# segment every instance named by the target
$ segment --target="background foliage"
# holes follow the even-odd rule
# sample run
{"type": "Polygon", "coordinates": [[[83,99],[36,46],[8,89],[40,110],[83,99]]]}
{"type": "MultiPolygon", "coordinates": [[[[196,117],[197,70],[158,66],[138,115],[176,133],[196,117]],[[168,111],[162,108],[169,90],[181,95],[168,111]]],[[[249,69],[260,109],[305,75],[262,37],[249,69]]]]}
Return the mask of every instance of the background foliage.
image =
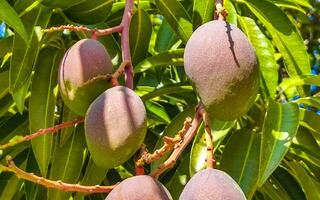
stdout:
{"type": "MultiPolygon", "coordinates": [[[[214,135],[215,155],[219,169],[226,171],[237,181],[249,199],[320,199],[320,95],[319,91],[320,81],[318,74],[320,66],[320,9],[320,1],[311,0],[225,0],[225,6],[229,14],[227,18],[228,22],[237,26],[246,34],[256,51],[260,63],[261,79],[259,94],[254,105],[246,115],[234,121],[227,122],[212,120],[212,130],[214,135]]],[[[42,33],[41,29],[64,24],[85,25],[91,28],[97,27],[102,28],[114,26],[120,23],[124,7],[124,1],[118,0],[37,0],[0,0],[0,38],[0,121],[0,144],[6,143],[17,135],[30,134],[42,128],[46,128],[78,117],[65,106],[60,98],[57,86],[57,69],[64,52],[76,41],[90,36],[83,32],[65,32],[42,33]]],[[[183,70],[183,54],[184,46],[193,31],[202,24],[213,19],[214,0],[139,0],[136,4],[130,28],[130,45],[135,74],[135,92],[140,95],[146,106],[148,117],[148,131],[145,143],[150,152],[160,147],[164,136],[173,136],[181,129],[185,118],[193,115],[198,99],[183,70]]],[[[91,160],[85,144],[83,125],[64,129],[57,134],[49,134],[0,152],[0,163],[5,164],[5,155],[11,155],[18,166],[27,171],[55,180],[86,185],[102,184],[106,185],[113,184],[134,174],[133,160],[113,169],[103,169],[96,166],[91,160]]],[[[178,198],[183,187],[193,174],[205,167],[205,153],[204,130],[200,128],[194,141],[183,154],[174,168],[161,176],[160,181],[166,185],[174,199],[178,198]]],[[[0,172],[0,199],[68,199],[71,195],[76,199],[103,199],[106,194],[99,194],[84,196],[78,193],[69,193],[48,189],[20,179],[10,173],[0,172]]],[[[115,69],[121,62],[121,54],[119,34],[98,38],[104,44],[111,56],[115,69]]],[[[147,172],[157,167],[160,162],[155,162],[146,167],[147,172]]]]}

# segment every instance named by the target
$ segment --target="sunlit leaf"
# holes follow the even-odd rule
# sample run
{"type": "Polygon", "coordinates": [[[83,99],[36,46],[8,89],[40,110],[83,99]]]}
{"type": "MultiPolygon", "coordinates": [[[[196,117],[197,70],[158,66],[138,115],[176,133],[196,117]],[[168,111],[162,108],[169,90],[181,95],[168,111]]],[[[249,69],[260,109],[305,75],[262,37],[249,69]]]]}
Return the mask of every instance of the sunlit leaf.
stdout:
{"type": "Polygon", "coordinates": [[[191,19],[189,15],[185,9],[178,0],[155,0],[155,2],[161,13],[166,19],[173,29],[181,39],[184,43],[186,43],[191,35],[193,31],[192,32],[193,28],[191,21],[191,19]]]}
{"type": "Polygon", "coordinates": [[[259,185],[261,186],[279,165],[284,156],[288,150],[293,139],[296,133],[298,128],[299,118],[299,110],[297,104],[283,104],[270,100],[268,106],[266,117],[263,125],[262,134],[261,159],[260,168],[261,172],[260,176],[259,185]]]}
{"type": "Polygon", "coordinates": [[[152,26],[150,18],[147,12],[142,9],[138,9],[133,16],[130,25],[130,35],[129,37],[132,60],[133,65],[135,65],[146,57],[148,52],[149,43],[151,36],[152,30],[152,26]]]}
{"type": "Polygon", "coordinates": [[[28,44],[29,36],[24,25],[16,12],[10,5],[6,0],[0,0],[0,20],[4,21],[5,22],[10,26],[19,34],[22,39],[25,45],[27,42],[28,44]]]}
{"type": "MultiPolygon", "coordinates": [[[[42,50],[39,56],[34,77],[31,91],[31,95],[29,104],[30,132],[32,133],[44,128],[51,127],[54,125],[54,113],[55,109],[56,95],[57,91],[53,91],[57,83],[57,76],[58,72],[57,70],[61,60],[63,53],[62,51],[47,48],[42,50]]],[[[31,141],[33,150],[40,169],[43,176],[46,176],[49,163],[51,158],[53,138],[53,134],[47,134],[36,138],[31,141]]]]}
{"type": "Polygon", "coordinates": [[[184,50],[182,49],[178,49],[176,50],[170,50],[147,58],[139,63],[135,66],[134,71],[136,73],[140,73],[145,71],[151,68],[159,66],[172,65],[178,66],[182,66],[184,65],[183,60],[183,56],[184,50]]]}
{"type": "Polygon", "coordinates": [[[229,139],[221,158],[219,169],[220,169],[228,173],[239,185],[245,194],[248,199],[251,199],[257,187],[258,180],[259,176],[260,164],[260,151],[261,137],[260,133],[245,128],[232,134],[231,138],[229,139]]]}

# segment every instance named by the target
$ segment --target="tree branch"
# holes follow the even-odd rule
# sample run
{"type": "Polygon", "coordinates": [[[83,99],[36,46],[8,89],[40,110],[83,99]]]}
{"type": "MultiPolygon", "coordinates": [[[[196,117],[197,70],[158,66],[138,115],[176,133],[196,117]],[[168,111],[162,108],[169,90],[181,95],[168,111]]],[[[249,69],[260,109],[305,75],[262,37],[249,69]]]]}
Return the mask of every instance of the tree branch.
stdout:
{"type": "MultiPolygon", "coordinates": [[[[192,119],[190,118],[186,118],[185,122],[184,120],[184,125],[183,127],[174,138],[169,137],[165,136],[163,139],[164,141],[164,145],[159,149],[155,151],[155,152],[151,154],[144,150],[139,160],[137,160],[136,164],[137,166],[141,166],[145,164],[149,164],[161,158],[165,153],[169,152],[178,144],[183,140],[187,132],[191,126],[192,119]]],[[[144,149],[144,147],[141,148],[144,149]]]]}
{"type": "Polygon", "coordinates": [[[203,110],[202,106],[198,106],[193,120],[191,124],[191,126],[186,133],[184,138],[182,142],[175,148],[173,152],[170,156],[163,164],[159,165],[157,169],[153,172],[150,175],[156,178],[157,178],[167,169],[172,168],[181,154],[187,146],[192,140],[196,134],[199,127],[202,121],[202,116],[203,110]]]}
{"type": "Polygon", "coordinates": [[[206,112],[204,112],[203,115],[203,119],[205,127],[205,135],[207,150],[206,158],[207,168],[214,168],[215,166],[215,161],[213,153],[214,148],[212,139],[213,140],[210,126],[209,125],[209,119],[206,112]]]}
{"type": "Polygon", "coordinates": [[[115,186],[116,185],[108,186],[98,186],[100,185],[92,186],[85,186],[77,184],[73,184],[65,183],[59,180],[58,181],[54,181],[40,177],[31,173],[26,172],[15,165],[11,157],[7,156],[6,158],[7,162],[7,166],[0,165],[1,170],[14,173],[17,177],[43,186],[47,188],[50,188],[62,190],[68,192],[72,192],[93,193],[107,193],[111,191],[115,186]]]}
{"type": "Polygon", "coordinates": [[[34,138],[38,137],[47,133],[54,133],[61,129],[78,124],[84,122],[84,118],[81,118],[81,119],[73,121],[65,122],[63,123],[49,128],[41,129],[38,131],[32,134],[24,136],[16,136],[9,141],[8,143],[1,145],[0,144],[0,149],[2,150],[13,146],[23,142],[28,141],[34,138]]]}

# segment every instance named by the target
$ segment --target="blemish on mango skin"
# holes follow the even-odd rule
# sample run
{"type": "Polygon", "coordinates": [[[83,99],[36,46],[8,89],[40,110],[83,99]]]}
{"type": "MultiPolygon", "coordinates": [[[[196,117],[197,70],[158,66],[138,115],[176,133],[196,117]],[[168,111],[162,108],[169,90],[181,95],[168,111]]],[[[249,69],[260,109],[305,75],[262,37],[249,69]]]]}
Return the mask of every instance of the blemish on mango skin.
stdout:
{"type": "Polygon", "coordinates": [[[259,84],[259,70],[257,58],[255,54],[254,49],[240,29],[223,21],[215,20],[204,24],[195,31],[187,43],[184,54],[184,58],[185,70],[207,111],[212,118],[216,118],[222,120],[233,120],[243,115],[249,110],[253,103],[258,92],[259,84]]]}
{"type": "Polygon", "coordinates": [[[107,75],[112,73],[112,66],[111,59],[107,51],[101,43],[95,40],[89,39],[83,39],[74,44],[65,54],[60,64],[58,80],[60,93],[65,104],[74,112],[79,115],[84,116],[89,106],[94,100],[97,97],[107,89],[111,87],[111,81],[104,78],[107,75]]]}

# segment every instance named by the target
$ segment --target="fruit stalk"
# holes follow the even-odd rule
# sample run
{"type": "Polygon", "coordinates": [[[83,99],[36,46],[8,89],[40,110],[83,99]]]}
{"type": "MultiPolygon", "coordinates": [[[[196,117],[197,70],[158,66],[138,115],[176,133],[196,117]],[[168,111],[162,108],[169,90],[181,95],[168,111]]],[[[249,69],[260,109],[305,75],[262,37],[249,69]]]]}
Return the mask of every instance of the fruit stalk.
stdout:
{"type": "Polygon", "coordinates": [[[225,21],[226,19],[226,17],[228,14],[224,7],[224,0],[216,0],[216,6],[215,4],[216,10],[215,15],[215,19],[221,20],[225,21]]]}
{"type": "Polygon", "coordinates": [[[207,168],[214,168],[215,166],[215,161],[213,153],[214,148],[213,143],[213,141],[211,129],[209,124],[209,120],[208,116],[206,112],[204,112],[203,117],[203,119],[205,127],[205,136],[207,149],[206,160],[207,168]]]}
{"type": "Polygon", "coordinates": [[[156,178],[157,178],[167,169],[172,168],[181,154],[192,140],[196,134],[199,127],[202,121],[202,116],[203,110],[202,106],[197,106],[195,115],[191,124],[191,126],[186,133],[186,134],[181,144],[178,145],[174,150],[168,159],[162,164],[154,171],[150,175],[156,178]]]}
{"type": "Polygon", "coordinates": [[[55,181],[43,178],[33,174],[34,173],[29,173],[24,171],[16,166],[10,156],[6,156],[7,166],[0,165],[1,170],[14,173],[17,177],[46,187],[46,188],[50,188],[57,189],[68,192],[72,192],[91,193],[107,193],[111,191],[115,186],[116,185],[108,186],[101,186],[97,185],[93,186],[84,186],[77,184],[73,184],[65,183],[61,181],[55,181]]]}
{"type": "Polygon", "coordinates": [[[133,8],[133,0],[127,0],[126,3],[125,8],[122,19],[121,24],[123,28],[122,30],[121,41],[122,53],[122,57],[123,61],[129,61],[125,69],[125,83],[128,88],[133,89],[133,68],[132,64],[130,51],[129,36],[129,30],[132,16],[133,8]]]}

